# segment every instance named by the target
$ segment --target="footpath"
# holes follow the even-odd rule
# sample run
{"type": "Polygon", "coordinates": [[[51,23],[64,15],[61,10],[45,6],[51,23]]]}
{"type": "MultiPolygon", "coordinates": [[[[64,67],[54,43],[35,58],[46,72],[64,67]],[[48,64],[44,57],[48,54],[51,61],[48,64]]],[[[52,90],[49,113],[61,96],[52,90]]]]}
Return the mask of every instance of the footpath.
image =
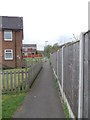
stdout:
{"type": "Polygon", "coordinates": [[[62,106],[58,93],[57,89],[56,88],[53,72],[50,65],[48,61],[43,64],[43,67],[40,73],[37,77],[31,88],[31,89],[28,93],[28,94],[25,98],[22,105],[19,108],[15,113],[13,117],[14,118],[65,118],[64,112],[62,106]]]}

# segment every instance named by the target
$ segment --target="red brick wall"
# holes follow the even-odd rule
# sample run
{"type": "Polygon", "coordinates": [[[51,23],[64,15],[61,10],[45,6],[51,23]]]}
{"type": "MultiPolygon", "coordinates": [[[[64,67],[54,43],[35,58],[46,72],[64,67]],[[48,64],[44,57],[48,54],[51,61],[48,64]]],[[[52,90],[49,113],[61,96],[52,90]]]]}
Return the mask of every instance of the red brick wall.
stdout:
{"type": "Polygon", "coordinates": [[[17,67],[21,67],[22,65],[22,51],[21,53],[22,49],[22,31],[18,32],[16,32],[16,41],[17,39],[16,46],[16,52],[17,58],[16,56],[17,62],[17,67]]]}
{"type": "Polygon", "coordinates": [[[4,30],[2,33],[2,64],[5,65],[6,65],[13,68],[17,67],[21,67],[21,63],[22,65],[21,60],[21,53],[22,39],[22,31],[16,31],[18,32],[12,31],[12,41],[4,41],[4,30]],[[4,50],[7,49],[12,49],[13,51],[13,60],[5,60],[4,57],[4,50]]]}

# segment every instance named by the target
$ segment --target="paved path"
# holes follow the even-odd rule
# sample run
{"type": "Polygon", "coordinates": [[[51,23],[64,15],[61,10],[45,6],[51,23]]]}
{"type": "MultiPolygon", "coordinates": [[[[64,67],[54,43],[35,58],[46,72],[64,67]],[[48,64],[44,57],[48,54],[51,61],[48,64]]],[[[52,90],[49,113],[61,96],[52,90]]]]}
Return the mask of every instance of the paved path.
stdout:
{"type": "Polygon", "coordinates": [[[22,106],[18,109],[14,115],[14,118],[65,118],[65,117],[61,103],[60,99],[58,95],[57,88],[56,90],[55,83],[53,73],[49,64],[49,62],[45,62],[47,63],[44,63],[43,68],[38,76],[35,81],[30,91],[26,97],[24,101],[22,106]]]}

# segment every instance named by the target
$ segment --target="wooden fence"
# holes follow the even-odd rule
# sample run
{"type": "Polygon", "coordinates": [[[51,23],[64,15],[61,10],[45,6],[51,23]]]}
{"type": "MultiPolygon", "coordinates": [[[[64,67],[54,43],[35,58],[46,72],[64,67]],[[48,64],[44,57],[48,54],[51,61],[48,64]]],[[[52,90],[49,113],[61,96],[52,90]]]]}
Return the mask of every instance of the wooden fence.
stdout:
{"type": "Polygon", "coordinates": [[[70,115],[73,118],[90,118],[90,82],[90,30],[85,33],[82,33],[79,41],[73,42],[69,44],[62,45],[60,49],[56,52],[50,55],[51,64],[55,75],[58,81],[58,82],[64,102],[66,102],[70,115]]]}
{"type": "Polygon", "coordinates": [[[41,59],[42,55],[43,54],[32,54],[25,56],[23,54],[23,58],[39,58],[40,57],[41,59]]]}
{"type": "Polygon", "coordinates": [[[33,82],[38,74],[42,67],[42,63],[40,60],[39,62],[35,63],[37,64],[31,65],[31,67],[20,70],[15,71],[11,70],[13,71],[3,71],[0,73],[2,80],[2,93],[5,93],[3,94],[8,93],[14,93],[19,92],[28,91],[33,82]]]}

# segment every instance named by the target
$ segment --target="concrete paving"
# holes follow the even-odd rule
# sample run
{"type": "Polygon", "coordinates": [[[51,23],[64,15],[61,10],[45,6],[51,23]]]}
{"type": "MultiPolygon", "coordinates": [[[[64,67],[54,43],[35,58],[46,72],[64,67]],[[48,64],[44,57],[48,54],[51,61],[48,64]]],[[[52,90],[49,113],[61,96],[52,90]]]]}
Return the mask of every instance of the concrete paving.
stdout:
{"type": "Polygon", "coordinates": [[[55,82],[52,70],[50,64],[49,66],[49,62],[45,62],[43,66],[43,68],[38,76],[35,81],[32,87],[31,88],[31,89],[23,102],[23,103],[20,107],[15,113],[13,117],[14,118],[65,118],[65,117],[62,106],[57,90],[55,84],[55,82]]]}

